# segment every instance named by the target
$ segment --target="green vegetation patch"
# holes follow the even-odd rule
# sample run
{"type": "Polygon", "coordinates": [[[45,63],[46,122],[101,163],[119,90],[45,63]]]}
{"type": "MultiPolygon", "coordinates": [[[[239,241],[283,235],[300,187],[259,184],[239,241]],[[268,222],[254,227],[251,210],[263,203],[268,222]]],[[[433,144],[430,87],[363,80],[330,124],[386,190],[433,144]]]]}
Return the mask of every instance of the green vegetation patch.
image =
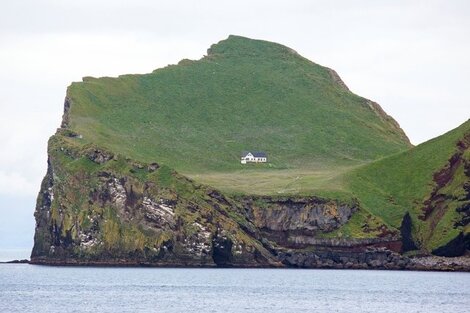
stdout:
{"type": "Polygon", "coordinates": [[[352,93],[339,84],[333,71],[303,58],[291,49],[275,43],[233,36],[209,48],[207,56],[197,61],[186,61],[142,75],[124,75],[117,78],[87,78],[70,86],[67,93],[71,103],[69,118],[70,131],[83,137],[83,141],[91,143],[138,161],[164,164],[203,183],[227,190],[247,192],[245,184],[250,184],[250,193],[264,194],[308,192],[321,189],[342,190],[341,181],[336,181],[336,175],[353,166],[401,151],[410,147],[409,141],[393,119],[388,116],[375,104],[352,93]],[[240,165],[240,153],[244,150],[266,151],[270,164],[240,165]],[[239,183],[233,183],[235,176],[239,183]]]}
{"type": "Polygon", "coordinates": [[[394,227],[399,227],[403,216],[406,211],[420,207],[425,199],[436,185],[433,179],[433,175],[447,164],[451,156],[456,152],[457,142],[470,132],[470,120],[459,127],[441,136],[408,150],[358,168],[347,174],[346,178],[350,190],[360,199],[362,204],[374,214],[383,218],[385,222],[394,227]]]}

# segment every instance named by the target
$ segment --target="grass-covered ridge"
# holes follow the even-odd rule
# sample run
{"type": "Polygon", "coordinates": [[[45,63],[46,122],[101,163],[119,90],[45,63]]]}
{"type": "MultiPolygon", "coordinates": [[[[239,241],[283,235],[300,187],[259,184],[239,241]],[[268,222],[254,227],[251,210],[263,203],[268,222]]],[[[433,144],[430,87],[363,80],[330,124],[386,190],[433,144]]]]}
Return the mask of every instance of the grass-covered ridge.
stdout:
{"type": "Polygon", "coordinates": [[[396,122],[382,111],[378,105],[352,93],[342,84],[334,71],[305,59],[289,48],[274,43],[233,36],[209,48],[207,56],[197,61],[183,60],[177,65],[172,65],[144,75],[126,75],[115,78],[85,78],[83,82],[71,84],[67,94],[71,104],[68,114],[68,127],[83,136],[84,140],[137,160],[148,162],[157,161],[197,180],[223,189],[247,193],[297,193],[319,191],[345,192],[343,181],[337,176],[353,167],[409,148],[409,141],[396,122]],[[244,150],[259,150],[268,152],[270,165],[242,166],[239,162],[239,153],[244,150]]]}
{"type": "Polygon", "coordinates": [[[433,175],[447,164],[450,158],[457,150],[457,142],[470,133],[470,120],[457,128],[443,135],[428,141],[406,151],[369,164],[352,171],[346,178],[351,189],[375,214],[384,217],[391,225],[398,226],[405,212],[412,208],[420,205],[431,192],[436,184],[433,180],[433,175]]]}
{"type": "Polygon", "coordinates": [[[469,191],[470,181],[470,119],[457,128],[443,135],[428,141],[404,152],[396,154],[358,168],[348,173],[344,179],[352,193],[359,198],[364,207],[375,215],[380,217],[390,226],[398,228],[406,212],[410,212],[415,226],[414,232],[415,239],[424,249],[432,250],[446,243],[457,236],[460,232],[469,233],[468,225],[464,222],[465,208],[470,206],[469,191]]]}

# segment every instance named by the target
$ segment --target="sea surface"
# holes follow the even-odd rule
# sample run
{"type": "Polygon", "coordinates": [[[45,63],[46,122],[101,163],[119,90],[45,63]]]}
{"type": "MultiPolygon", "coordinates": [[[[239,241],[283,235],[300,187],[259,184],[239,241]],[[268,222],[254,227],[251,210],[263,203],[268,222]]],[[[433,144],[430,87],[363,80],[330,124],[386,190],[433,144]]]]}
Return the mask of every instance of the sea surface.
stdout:
{"type": "Polygon", "coordinates": [[[421,312],[470,312],[470,273],[382,271],[364,270],[311,270],[289,269],[181,269],[159,268],[108,268],[86,267],[52,267],[22,264],[0,264],[0,312],[113,312],[255,312],[259,313],[270,312],[421,312]]]}

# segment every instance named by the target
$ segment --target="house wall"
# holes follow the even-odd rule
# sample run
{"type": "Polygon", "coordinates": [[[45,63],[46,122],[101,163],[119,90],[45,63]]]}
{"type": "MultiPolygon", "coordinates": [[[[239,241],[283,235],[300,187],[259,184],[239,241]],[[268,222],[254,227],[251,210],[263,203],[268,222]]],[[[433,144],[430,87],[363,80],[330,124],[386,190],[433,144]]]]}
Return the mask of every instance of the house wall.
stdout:
{"type": "Polygon", "coordinates": [[[242,164],[251,163],[263,163],[267,162],[267,158],[265,157],[255,157],[251,154],[247,154],[245,157],[241,157],[241,162],[242,164]]]}

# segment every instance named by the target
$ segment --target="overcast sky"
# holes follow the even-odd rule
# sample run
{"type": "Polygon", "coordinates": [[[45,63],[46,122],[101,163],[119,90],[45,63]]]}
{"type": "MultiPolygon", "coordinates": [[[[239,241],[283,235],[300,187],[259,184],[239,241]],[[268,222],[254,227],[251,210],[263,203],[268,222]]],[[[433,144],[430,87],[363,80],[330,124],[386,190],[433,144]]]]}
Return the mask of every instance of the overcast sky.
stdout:
{"type": "Polygon", "coordinates": [[[233,34],[273,41],[289,46],[312,61],[335,69],[353,92],[377,102],[398,121],[414,144],[418,144],[458,126],[470,117],[470,1],[306,1],[257,1],[253,0],[221,1],[200,0],[196,1],[92,0],[69,1],[59,0],[2,1],[0,6],[0,139],[2,146],[0,157],[0,249],[31,246],[34,227],[33,211],[41,180],[46,170],[46,147],[48,138],[60,124],[66,87],[73,81],[79,81],[84,76],[115,76],[126,73],[145,73],[185,58],[198,59],[204,55],[209,46],[233,34]]]}

